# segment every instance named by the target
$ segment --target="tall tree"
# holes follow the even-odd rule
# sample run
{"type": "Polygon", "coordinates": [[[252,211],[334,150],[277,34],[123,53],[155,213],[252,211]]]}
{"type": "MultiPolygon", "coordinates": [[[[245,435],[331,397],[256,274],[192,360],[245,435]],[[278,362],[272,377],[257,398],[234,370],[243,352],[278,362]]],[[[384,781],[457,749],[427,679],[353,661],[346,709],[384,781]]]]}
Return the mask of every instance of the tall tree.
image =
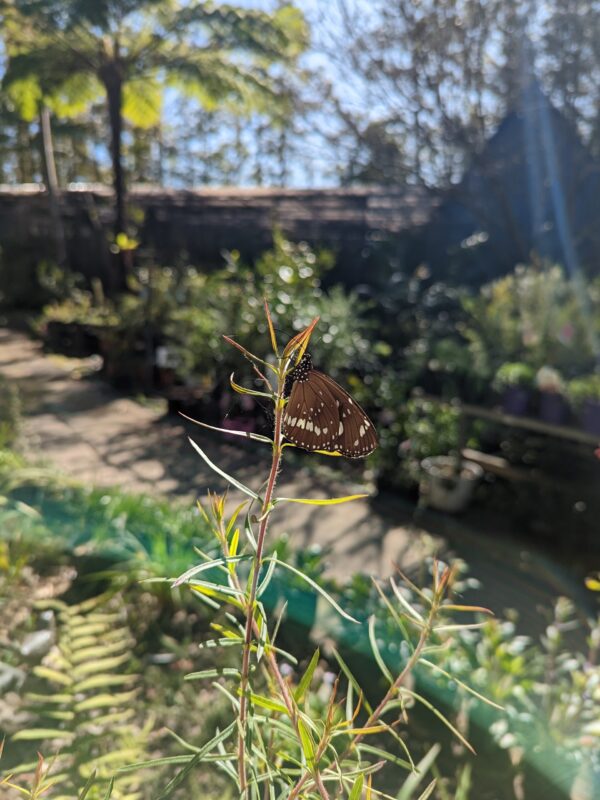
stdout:
{"type": "MultiPolygon", "coordinates": [[[[192,94],[206,107],[214,107],[225,99],[235,99],[240,107],[266,107],[277,100],[278,74],[275,65],[291,65],[306,45],[307,31],[303,16],[293,5],[282,5],[273,13],[204,1],[190,4],[176,0],[0,0],[3,26],[16,26],[21,36],[12,38],[4,85],[42,75],[46,82],[63,91],[78,88],[85,97],[104,95],[108,116],[115,203],[114,226],[115,236],[127,230],[123,156],[124,118],[141,127],[159,123],[162,91],[167,85],[175,85],[192,94]]],[[[125,277],[121,269],[118,284],[124,285],[125,277]]]]}
{"type": "Polygon", "coordinates": [[[330,104],[337,127],[328,119],[325,129],[339,155],[346,149],[348,168],[337,173],[351,175],[356,154],[372,154],[367,173],[386,172],[386,159],[390,152],[383,141],[373,143],[373,132],[383,133],[390,144],[396,143],[400,159],[396,163],[411,181],[440,185],[452,183],[463,173],[465,163],[480,149],[508,109],[518,100],[524,80],[521,46],[526,39],[532,43],[530,65],[554,104],[576,125],[584,139],[600,154],[600,4],[595,0],[463,0],[340,0],[318,5],[311,21],[316,50],[326,57],[324,73],[330,78],[330,104]]]}

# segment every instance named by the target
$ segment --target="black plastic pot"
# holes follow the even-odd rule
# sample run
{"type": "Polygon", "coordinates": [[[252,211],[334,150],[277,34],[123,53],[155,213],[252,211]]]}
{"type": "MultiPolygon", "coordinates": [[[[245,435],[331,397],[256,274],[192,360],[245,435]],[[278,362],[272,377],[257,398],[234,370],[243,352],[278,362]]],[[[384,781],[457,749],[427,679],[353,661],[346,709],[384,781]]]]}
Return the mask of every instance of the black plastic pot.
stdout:
{"type": "Polygon", "coordinates": [[[502,395],[502,410],[507,414],[515,416],[525,416],[529,410],[531,395],[530,390],[517,386],[514,386],[506,388],[502,395]]]}
{"type": "Polygon", "coordinates": [[[589,433],[600,436],[600,401],[596,400],[586,400],[584,403],[581,414],[581,423],[584,430],[589,433]]]}
{"type": "Polygon", "coordinates": [[[565,398],[559,392],[541,392],[539,398],[539,418],[547,423],[557,425],[563,425],[568,421],[569,415],[569,407],[565,398]]]}
{"type": "Polygon", "coordinates": [[[97,334],[91,327],[79,322],[64,322],[51,319],[46,325],[44,336],[45,345],[50,351],[74,358],[83,358],[100,353],[100,346],[97,334]]]}

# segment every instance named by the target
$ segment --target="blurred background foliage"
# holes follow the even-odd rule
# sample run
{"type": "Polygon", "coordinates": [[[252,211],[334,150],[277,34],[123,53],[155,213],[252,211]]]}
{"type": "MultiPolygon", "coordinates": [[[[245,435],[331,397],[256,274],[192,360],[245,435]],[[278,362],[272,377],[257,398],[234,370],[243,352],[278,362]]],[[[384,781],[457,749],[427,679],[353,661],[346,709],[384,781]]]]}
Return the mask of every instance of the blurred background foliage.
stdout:
{"type": "MultiPolygon", "coordinates": [[[[224,332],[269,358],[263,299],[268,297],[280,341],[321,317],[311,345],[315,364],[348,387],[374,420],[382,444],[365,469],[381,488],[415,500],[425,457],[455,455],[465,443],[537,474],[547,466],[577,493],[560,503],[555,489],[507,486],[489,477],[479,489],[485,511],[522,530],[577,541],[578,521],[587,513],[589,553],[597,548],[597,474],[554,440],[522,436],[481,423],[463,440],[456,400],[542,420],[547,399],[563,403],[555,420],[600,438],[600,282],[595,261],[579,273],[525,251],[509,273],[479,285],[443,282],[424,265],[408,267],[388,243],[367,243],[377,256],[362,285],[351,289],[335,282],[337,254],[273,232],[273,246],[252,262],[231,249],[207,270],[177,256],[158,263],[135,240],[144,214],[124,201],[126,188],[140,181],[181,188],[221,183],[262,186],[365,184],[451,193],[532,80],[595,166],[600,151],[598,10],[592,0],[424,2],[277,3],[269,13],[243,5],[144,0],[1,0],[0,181],[12,184],[45,183],[53,236],[39,262],[32,242],[4,242],[0,258],[0,306],[9,321],[36,331],[48,351],[101,360],[104,378],[134,395],[167,397],[171,411],[267,430],[270,420],[260,405],[234,399],[228,375],[252,383],[253,373],[221,339],[224,332]],[[110,282],[68,270],[59,193],[73,181],[113,183],[112,234],[98,224],[97,210],[85,207],[109,263],[110,282]]],[[[33,765],[38,746],[72,798],[93,757],[110,768],[151,755],[181,752],[168,727],[199,746],[225,718],[226,700],[217,689],[183,682],[184,674],[210,666],[231,667],[228,657],[196,647],[211,631],[205,605],[154,579],[183,572],[196,548],[211,554],[208,530],[197,510],[156,497],[82,485],[19,453],[23,403],[15,387],[0,375],[0,732],[10,736],[2,766],[33,765]],[[73,689],[71,675],[105,659],[97,687],[73,689]],[[83,646],[79,627],[98,626],[83,646]]],[[[473,763],[456,743],[439,755],[430,720],[416,715],[415,748],[435,776],[441,800],[591,800],[598,795],[599,626],[594,617],[560,598],[530,637],[521,636],[515,613],[462,634],[431,660],[457,678],[449,694],[426,668],[415,676],[417,688],[440,704],[460,731],[472,737],[484,757],[473,763]],[[504,708],[492,716],[459,681],[493,697],[504,708]]],[[[381,614],[374,585],[362,574],[340,585],[324,577],[326,552],[293,548],[284,537],[274,544],[281,556],[327,587],[347,611],[364,623],[372,613],[382,656],[396,666],[407,662],[407,643],[381,614]]],[[[291,608],[281,639],[301,656],[300,672],[318,615],[316,599],[299,580],[273,580],[264,604],[291,608]]],[[[340,623],[327,632],[355,671],[376,682],[367,633],[340,623]]],[[[179,796],[228,797],[224,776],[209,770],[178,787],[179,796]]],[[[171,774],[165,769],[117,787],[115,797],[146,800],[171,774]]],[[[322,714],[338,663],[325,650],[316,674],[322,714]]],[[[475,258],[480,241],[458,247],[475,258]]],[[[405,599],[419,609],[421,597],[407,589],[405,599]]]]}

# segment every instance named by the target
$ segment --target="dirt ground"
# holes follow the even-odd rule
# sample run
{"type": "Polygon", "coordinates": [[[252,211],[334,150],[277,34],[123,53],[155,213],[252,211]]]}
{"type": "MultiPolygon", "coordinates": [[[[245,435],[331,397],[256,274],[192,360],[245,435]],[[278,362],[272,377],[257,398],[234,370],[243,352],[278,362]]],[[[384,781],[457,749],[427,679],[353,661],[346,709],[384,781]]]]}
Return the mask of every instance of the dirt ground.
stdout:
{"type": "MultiPolygon", "coordinates": [[[[197,456],[186,437],[190,434],[214,463],[257,490],[268,474],[269,453],[261,444],[223,440],[217,435],[165,414],[165,407],[159,402],[140,401],[119,395],[94,372],[94,360],[79,361],[45,354],[39,343],[17,332],[0,328],[0,373],[19,384],[25,411],[22,447],[30,458],[54,465],[58,470],[81,481],[193,501],[208,489],[223,490],[226,483],[197,456]]],[[[414,575],[426,555],[435,551],[444,559],[463,558],[480,584],[469,599],[478,599],[498,613],[509,607],[520,610],[523,629],[539,628],[542,620],[540,613],[559,594],[571,595],[579,604],[587,603],[581,580],[548,555],[503,528],[501,523],[478,522],[477,514],[461,520],[416,508],[404,499],[388,494],[377,495],[372,486],[364,486],[335,472],[317,456],[307,454],[284,466],[278,482],[278,496],[326,497],[366,491],[371,497],[329,508],[283,503],[274,514],[272,525],[289,534],[294,545],[326,547],[329,575],[343,580],[359,570],[382,578],[393,572],[395,563],[414,575]]]]}

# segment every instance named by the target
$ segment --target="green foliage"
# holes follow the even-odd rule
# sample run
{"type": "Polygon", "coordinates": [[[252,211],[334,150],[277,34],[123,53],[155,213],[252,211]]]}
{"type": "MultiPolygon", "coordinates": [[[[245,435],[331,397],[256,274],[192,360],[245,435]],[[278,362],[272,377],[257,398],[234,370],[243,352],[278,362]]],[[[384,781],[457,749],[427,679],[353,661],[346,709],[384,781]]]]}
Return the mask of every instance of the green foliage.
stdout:
{"type": "Polygon", "coordinates": [[[76,323],[83,325],[110,327],[116,327],[119,320],[119,315],[113,303],[105,298],[87,290],[75,289],[65,298],[46,306],[43,310],[38,325],[43,330],[45,324],[49,322],[76,323]]]}
{"type": "Polygon", "coordinates": [[[459,409],[415,397],[408,396],[405,389],[395,381],[385,383],[387,391],[391,386],[398,393],[393,404],[385,404],[386,424],[380,426],[380,447],[375,456],[381,472],[385,479],[396,486],[412,486],[420,477],[420,462],[428,456],[443,455],[456,451],[459,434],[459,409]]]}
{"type": "Polygon", "coordinates": [[[575,407],[580,407],[587,401],[591,401],[600,402],[600,377],[597,373],[571,380],[568,384],[567,391],[568,396],[575,407]]]}
{"type": "MultiPolygon", "coordinates": [[[[214,684],[230,702],[230,722],[214,732],[212,738],[200,747],[181,741],[188,753],[170,761],[180,767],[159,797],[168,798],[196,767],[214,764],[229,778],[235,795],[248,800],[260,797],[306,800],[335,794],[358,799],[363,789],[377,793],[378,779],[389,765],[414,774],[417,770],[405,738],[388,720],[400,714],[407,724],[409,707],[418,703],[432,713],[466,748],[472,749],[460,730],[437,708],[409,682],[427,652],[448,647],[454,631],[472,628],[474,624],[448,623],[444,614],[487,611],[448,604],[447,597],[456,579],[456,570],[432,562],[430,586],[425,591],[407,582],[415,596],[412,603],[392,579],[387,592],[374,581],[375,610],[366,624],[371,656],[382,676],[379,704],[369,704],[351,668],[340,653],[334,653],[342,673],[317,689],[318,650],[301,669],[294,655],[286,651],[279,630],[283,609],[277,619],[271,619],[272,596],[290,572],[295,578],[286,599],[293,607],[299,587],[316,593],[345,623],[360,629],[365,617],[356,619],[341,607],[324,582],[316,583],[322,566],[317,554],[296,567],[280,541],[273,555],[266,555],[266,535],[272,512],[280,502],[303,502],[322,506],[345,502],[364,495],[320,499],[277,497],[274,483],[285,452],[281,425],[286,406],[285,385],[289,374],[305,352],[317,323],[316,318],[280,350],[271,313],[265,302],[266,338],[274,357],[269,362],[229,337],[228,342],[254,364],[263,384],[263,396],[272,401],[274,418],[273,440],[251,434],[250,438],[272,446],[272,465],[261,496],[211,462],[200,446],[192,441],[195,450],[213,470],[243,496],[243,501],[230,515],[226,513],[225,497],[209,493],[208,504],[200,507],[220,552],[219,557],[198,550],[201,562],[182,573],[172,586],[185,588],[220,615],[212,625],[215,634],[200,646],[207,648],[225,648],[239,654],[238,668],[204,670],[187,676],[191,680],[220,680],[214,684]],[[385,649],[388,642],[395,643],[395,650],[385,649]],[[270,380],[261,373],[267,369],[270,380]]],[[[403,797],[411,797],[419,782],[412,776],[403,787],[403,797]]],[[[438,753],[435,749],[420,763],[423,772],[430,768],[438,753]]],[[[358,582],[352,587],[356,596],[364,596],[364,587],[358,582]]],[[[138,766],[163,766],[166,759],[157,759],[138,766]]],[[[420,796],[428,797],[436,784],[433,780],[420,796]]],[[[253,391],[237,385],[232,388],[241,393],[253,391]]]]}
{"type": "Polygon", "coordinates": [[[532,387],[534,383],[535,375],[533,368],[526,364],[519,362],[506,362],[497,371],[494,380],[494,387],[498,392],[511,387],[519,387],[528,388],[532,387]]]}
{"type": "Polygon", "coordinates": [[[315,356],[320,367],[335,375],[350,365],[358,372],[374,362],[374,357],[369,339],[370,326],[363,319],[363,306],[356,296],[336,286],[326,292],[321,289],[321,278],[332,265],[332,255],[327,252],[314,253],[306,243],[292,244],[276,232],[273,249],[264,254],[253,267],[242,264],[237,253],[230,253],[224,269],[205,275],[190,273],[189,278],[174,288],[179,302],[166,329],[169,344],[181,375],[207,379],[210,384],[227,381],[228,376],[240,367],[239,360],[229,353],[223,352],[222,333],[246,339],[258,333],[262,335],[257,341],[258,355],[264,359],[269,355],[262,306],[264,296],[272,298],[273,321],[279,333],[291,335],[300,330],[315,316],[321,316],[322,345],[315,344],[315,356]]]}
{"type": "Polygon", "coordinates": [[[500,747],[509,751],[517,772],[535,768],[568,797],[578,782],[581,792],[590,791],[600,772],[600,730],[597,713],[597,688],[600,678],[597,655],[600,644],[600,627],[597,619],[584,620],[568,598],[559,598],[552,609],[547,610],[547,626],[537,642],[528,637],[515,635],[515,621],[488,621],[476,639],[467,633],[460,634],[456,645],[445,661],[453,675],[466,681],[503,706],[504,710],[494,722],[486,715],[476,697],[468,703],[474,720],[490,731],[500,747]]]}
{"type": "Polygon", "coordinates": [[[18,437],[21,420],[21,406],[19,393],[15,385],[0,375],[0,450],[14,445],[18,437]]]}
{"type": "Polygon", "coordinates": [[[159,123],[163,89],[172,84],[197,97],[206,106],[227,102],[235,103],[238,111],[267,107],[278,100],[277,83],[268,69],[272,64],[286,65],[292,63],[303,50],[307,41],[307,29],[302,15],[293,5],[283,5],[273,13],[229,5],[221,7],[206,2],[196,3],[191,7],[175,3],[137,2],[82,3],[77,0],[62,0],[44,4],[25,0],[0,5],[8,60],[4,85],[23,117],[31,120],[42,100],[60,116],[73,116],[120,86],[123,90],[118,112],[133,125],[142,128],[155,126],[159,123]]]}
{"type": "MultiPolygon", "coordinates": [[[[58,752],[53,762],[52,779],[55,799],[76,797],[86,782],[95,775],[87,797],[99,800],[104,797],[109,781],[118,767],[141,757],[145,750],[148,731],[141,730],[134,721],[139,678],[131,672],[133,641],[122,610],[123,604],[105,595],[72,605],[56,600],[37,603],[38,611],[52,611],[56,618],[57,644],[40,664],[33,667],[29,690],[25,695],[25,709],[30,720],[11,737],[11,742],[35,742],[37,748],[58,752]]],[[[140,797],[138,776],[121,776],[115,783],[112,797],[130,800],[140,797]]],[[[36,763],[20,765],[11,769],[12,775],[34,772],[36,763]]]]}
{"type": "Polygon", "coordinates": [[[520,266],[513,273],[482,288],[478,296],[464,299],[464,307],[469,316],[463,333],[468,342],[473,360],[480,370],[491,377],[504,362],[523,362],[536,370],[546,365],[554,367],[568,377],[589,371],[593,368],[599,333],[600,286],[595,284],[584,287],[566,278],[562,269],[556,266],[520,266]]]}
{"type": "Polygon", "coordinates": [[[65,548],[72,549],[85,545],[118,561],[127,562],[129,568],[123,572],[135,578],[179,570],[188,561],[190,549],[195,546],[205,548],[209,531],[196,510],[188,507],[174,507],[165,500],[111,489],[94,489],[57,475],[55,470],[32,466],[8,451],[0,451],[0,497],[4,498],[4,511],[8,514],[17,514],[20,521],[2,528],[2,538],[12,540],[11,531],[19,535],[24,550],[38,541],[52,541],[65,548]]]}

